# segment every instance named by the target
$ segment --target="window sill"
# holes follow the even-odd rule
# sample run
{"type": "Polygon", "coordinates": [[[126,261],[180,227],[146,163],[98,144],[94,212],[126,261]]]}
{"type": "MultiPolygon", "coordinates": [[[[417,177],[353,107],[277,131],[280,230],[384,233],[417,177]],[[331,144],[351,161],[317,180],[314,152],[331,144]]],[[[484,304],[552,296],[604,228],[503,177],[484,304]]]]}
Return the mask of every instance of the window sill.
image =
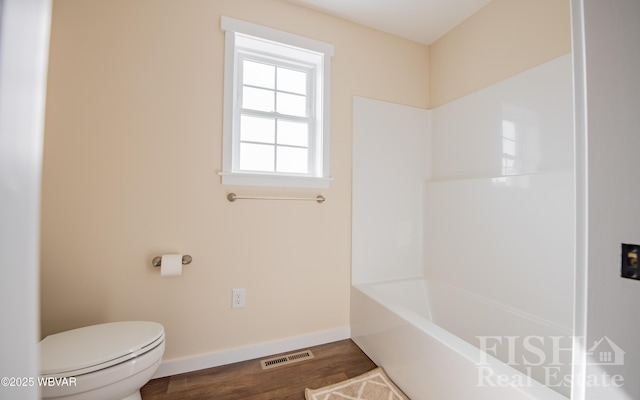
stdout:
{"type": "Polygon", "coordinates": [[[330,178],[318,177],[298,176],[276,175],[223,172],[219,172],[223,185],[248,186],[274,187],[297,188],[306,188],[325,189],[329,188],[330,182],[334,179],[330,178]]]}

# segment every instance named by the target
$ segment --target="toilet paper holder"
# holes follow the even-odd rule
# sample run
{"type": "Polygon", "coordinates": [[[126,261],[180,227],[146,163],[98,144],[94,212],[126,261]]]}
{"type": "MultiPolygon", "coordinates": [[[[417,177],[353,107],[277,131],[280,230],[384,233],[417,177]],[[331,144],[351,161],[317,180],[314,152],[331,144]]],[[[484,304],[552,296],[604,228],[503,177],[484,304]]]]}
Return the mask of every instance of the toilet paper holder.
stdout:
{"type": "MultiPolygon", "coordinates": [[[[161,263],[162,257],[158,256],[153,258],[152,263],[153,267],[161,267],[161,263]]],[[[185,255],[183,256],[182,257],[182,265],[186,265],[191,263],[193,258],[189,255],[185,255]]]]}

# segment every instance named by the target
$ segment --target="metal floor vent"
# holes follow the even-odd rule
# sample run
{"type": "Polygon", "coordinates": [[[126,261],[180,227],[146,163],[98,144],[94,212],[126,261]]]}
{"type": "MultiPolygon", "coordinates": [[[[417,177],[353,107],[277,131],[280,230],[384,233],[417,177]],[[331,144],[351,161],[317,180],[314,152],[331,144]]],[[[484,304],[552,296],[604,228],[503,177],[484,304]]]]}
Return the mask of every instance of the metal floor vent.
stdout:
{"type": "Polygon", "coordinates": [[[280,366],[291,364],[297,362],[303,361],[314,358],[313,353],[309,350],[302,351],[286,355],[263,360],[260,362],[263,369],[268,369],[280,366]]]}

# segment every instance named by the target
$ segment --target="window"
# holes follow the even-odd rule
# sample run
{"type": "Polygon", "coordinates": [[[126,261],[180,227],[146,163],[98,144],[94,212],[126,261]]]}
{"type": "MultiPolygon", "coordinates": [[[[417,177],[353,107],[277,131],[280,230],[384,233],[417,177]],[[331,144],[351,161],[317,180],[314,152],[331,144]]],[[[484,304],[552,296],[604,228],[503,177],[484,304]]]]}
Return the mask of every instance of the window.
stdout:
{"type": "Polygon", "coordinates": [[[223,184],[265,186],[326,188],[329,183],[329,62],[334,49],[332,45],[229,18],[222,17],[222,29],[226,32],[225,55],[225,94],[223,132],[223,170],[220,174],[223,184]]]}

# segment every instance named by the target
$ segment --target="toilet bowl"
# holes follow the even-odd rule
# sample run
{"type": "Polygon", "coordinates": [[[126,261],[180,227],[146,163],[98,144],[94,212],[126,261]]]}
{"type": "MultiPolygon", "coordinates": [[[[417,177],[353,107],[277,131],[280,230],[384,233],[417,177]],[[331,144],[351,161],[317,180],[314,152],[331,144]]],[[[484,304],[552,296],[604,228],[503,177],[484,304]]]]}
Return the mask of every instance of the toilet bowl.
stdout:
{"type": "Polygon", "coordinates": [[[158,368],[164,352],[164,329],[162,325],[154,322],[140,321],[127,321],[94,325],[46,336],[39,344],[41,362],[39,382],[43,399],[94,400],[141,400],[140,388],[150,380],[158,368]]]}

